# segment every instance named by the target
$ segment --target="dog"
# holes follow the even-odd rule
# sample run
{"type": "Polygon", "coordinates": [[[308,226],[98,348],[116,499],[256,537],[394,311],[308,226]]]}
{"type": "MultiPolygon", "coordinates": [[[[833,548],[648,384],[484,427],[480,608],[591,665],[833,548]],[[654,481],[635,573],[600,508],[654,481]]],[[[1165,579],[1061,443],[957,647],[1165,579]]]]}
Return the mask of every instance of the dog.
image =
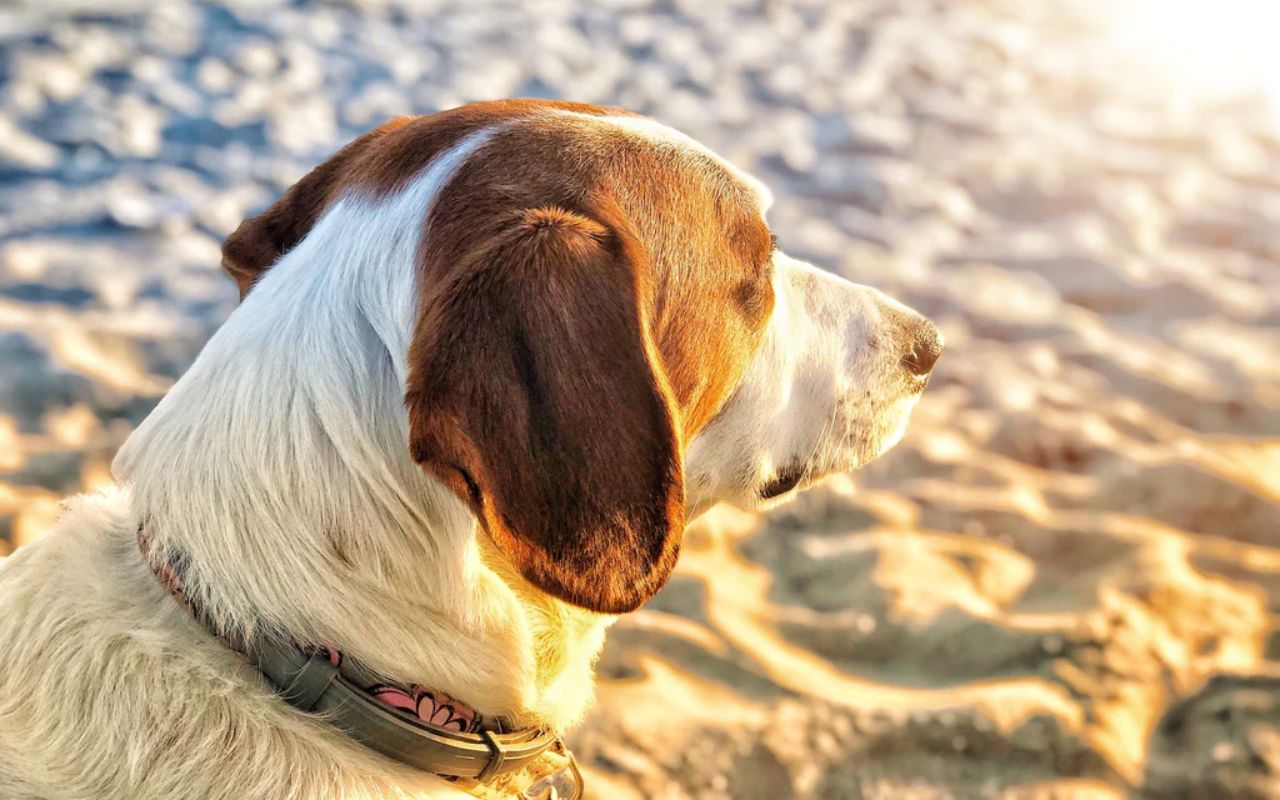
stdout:
{"type": "Polygon", "coordinates": [[[592,700],[593,665],[611,621],[650,599],[670,577],[686,522],[720,501],[753,508],[780,502],[827,474],[857,468],[898,441],[944,344],[933,323],[896,301],[783,254],[764,219],[772,197],[763,185],[683,134],[622,109],[549,101],[497,101],[391,121],[351,142],[227,238],[222,265],[240,287],[241,303],[115,458],[115,488],[71,499],[51,532],[0,563],[0,798],[410,798],[574,795],[571,758],[555,738],[582,718],[592,700]],[[383,734],[406,737],[403,758],[383,734]]]}

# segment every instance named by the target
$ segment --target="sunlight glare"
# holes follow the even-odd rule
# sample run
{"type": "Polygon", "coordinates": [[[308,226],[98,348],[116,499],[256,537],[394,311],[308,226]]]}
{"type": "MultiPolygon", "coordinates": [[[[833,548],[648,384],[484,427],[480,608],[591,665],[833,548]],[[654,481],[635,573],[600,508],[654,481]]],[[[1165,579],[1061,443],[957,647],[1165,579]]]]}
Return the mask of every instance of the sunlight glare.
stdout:
{"type": "Polygon", "coordinates": [[[1229,97],[1259,94],[1269,106],[1273,119],[1280,121],[1280,0],[1124,0],[1110,8],[1108,26],[1116,37],[1116,44],[1190,94],[1229,97]]]}

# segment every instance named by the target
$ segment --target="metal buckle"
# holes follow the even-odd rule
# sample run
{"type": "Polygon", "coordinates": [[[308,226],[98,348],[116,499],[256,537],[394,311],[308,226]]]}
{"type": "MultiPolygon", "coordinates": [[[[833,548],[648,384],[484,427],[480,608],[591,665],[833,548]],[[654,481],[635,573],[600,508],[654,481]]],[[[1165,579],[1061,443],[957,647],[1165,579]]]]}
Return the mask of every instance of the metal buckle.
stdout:
{"type": "Polygon", "coordinates": [[[490,758],[484,769],[474,780],[483,783],[498,775],[506,759],[506,752],[492,730],[480,730],[480,734],[490,749],[490,758]]]}
{"type": "Polygon", "coordinates": [[[568,758],[568,765],[542,778],[525,788],[519,795],[519,800],[581,800],[585,795],[585,783],[573,754],[565,746],[558,739],[553,748],[568,758]]]}

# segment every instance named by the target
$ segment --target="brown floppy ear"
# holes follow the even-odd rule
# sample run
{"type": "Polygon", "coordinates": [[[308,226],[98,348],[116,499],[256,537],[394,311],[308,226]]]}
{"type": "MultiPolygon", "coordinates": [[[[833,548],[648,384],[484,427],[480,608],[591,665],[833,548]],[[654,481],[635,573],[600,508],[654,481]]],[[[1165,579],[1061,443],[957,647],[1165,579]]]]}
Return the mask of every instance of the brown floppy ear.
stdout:
{"type": "Polygon", "coordinates": [[[408,402],[412,457],[469,503],[486,531],[532,583],[563,600],[601,613],[620,613],[636,609],[666,583],[676,559],[684,523],[684,489],[676,412],[646,329],[649,264],[643,248],[628,231],[556,207],[525,211],[468,258],[453,264],[428,294],[411,351],[408,402]]]}
{"type": "Polygon", "coordinates": [[[290,187],[281,198],[264,212],[246,219],[226,239],[222,248],[222,267],[238,284],[242,301],[260,276],[277,260],[303,239],[340,190],[351,182],[352,166],[374,141],[410,122],[412,117],[397,117],[355,139],[290,187]]]}

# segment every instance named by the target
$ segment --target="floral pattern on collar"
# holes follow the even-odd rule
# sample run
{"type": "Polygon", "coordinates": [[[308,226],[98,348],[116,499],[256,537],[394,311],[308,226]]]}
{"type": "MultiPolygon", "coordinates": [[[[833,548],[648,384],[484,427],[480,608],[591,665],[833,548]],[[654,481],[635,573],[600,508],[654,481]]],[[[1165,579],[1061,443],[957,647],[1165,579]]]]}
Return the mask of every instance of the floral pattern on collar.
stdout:
{"type": "Polygon", "coordinates": [[[368,670],[332,647],[323,646],[316,648],[298,648],[308,654],[319,652],[344,676],[380,702],[430,725],[462,733],[472,733],[480,729],[482,717],[469,706],[441,692],[414,685],[406,686],[378,681],[368,670]]]}

